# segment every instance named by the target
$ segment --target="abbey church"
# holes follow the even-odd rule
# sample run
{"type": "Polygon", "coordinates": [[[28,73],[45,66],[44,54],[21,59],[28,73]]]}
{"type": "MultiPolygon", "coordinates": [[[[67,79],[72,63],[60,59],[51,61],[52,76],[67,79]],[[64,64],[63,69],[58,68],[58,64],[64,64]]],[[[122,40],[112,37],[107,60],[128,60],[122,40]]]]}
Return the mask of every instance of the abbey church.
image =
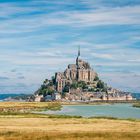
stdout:
{"type": "Polygon", "coordinates": [[[76,59],[76,64],[69,64],[65,71],[63,72],[58,72],[55,74],[56,84],[56,88],[58,92],[62,92],[64,87],[68,83],[72,84],[75,81],[83,81],[87,83],[92,83],[95,78],[97,75],[97,73],[91,68],[89,63],[84,61],[81,59],[80,58],[80,49],[79,47],[78,54],[78,55],[76,59]]]}

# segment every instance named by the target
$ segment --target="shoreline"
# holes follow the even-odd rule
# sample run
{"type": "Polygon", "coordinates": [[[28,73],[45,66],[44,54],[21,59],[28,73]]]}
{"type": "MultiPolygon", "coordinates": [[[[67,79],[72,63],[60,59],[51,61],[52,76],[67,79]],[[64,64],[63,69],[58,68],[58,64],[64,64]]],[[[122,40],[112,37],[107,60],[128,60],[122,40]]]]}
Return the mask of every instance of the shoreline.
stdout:
{"type": "MultiPolygon", "coordinates": [[[[104,117],[108,118],[108,116],[107,115],[103,116],[91,116],[87,117],[75,115],[67,115],[49,114],[43,114],[40,112],[47,111],[58,111],[62,109],[63,105],[66,106],[84,106],[105,105],[122,104],[126,104],[126,102],[124,103],[117,102],[112,103],[106,102],[100,102],[88,104],[78,103],[70,103],[62,102],[64,103],[58,102],[0,102],[0,117],[4,116],[8,116],[12,115],[14,116],[18,115],[23,116],[21,115],[25,116],[28,115],[26,116],[42,115],[44,117],[45,115],[54,117],[59,118],[63,117],[70,118],[75,116],[77,118],[85,118],[96,117],[100,118],[104,117]]],[[[137,107],[133,105],[135,105],[140,104],[140,102],[138,102],[134,104],[131,102],[127,102],[127,104],[129,104],[133,107],[137,107]]],[[[119,119],[125,119],[125,118],[109,116],[109,117],[119,119]]],[[[129,116],[127,117],[130,119],[137,119],[135,118],[129,118],[129,116]]]]}
{"type": "Polygon", "coordinates": [[[72,101],[70,102],[66,101],[68,102],[64,101],[66,102],[62,101],[63,102],[59,101],[59,103],[62,105],[94,105],[107,104],[111,104],[124,103],[124,104],[127,103],[132,103],[130,104],[139,103],[140,101],[140,100],[124,101],[121,101],[117,100],[113,101],[109,100],[111,101],[107,100],[109,101],[100,101],[86,102],[78,102],[72,101]]]}

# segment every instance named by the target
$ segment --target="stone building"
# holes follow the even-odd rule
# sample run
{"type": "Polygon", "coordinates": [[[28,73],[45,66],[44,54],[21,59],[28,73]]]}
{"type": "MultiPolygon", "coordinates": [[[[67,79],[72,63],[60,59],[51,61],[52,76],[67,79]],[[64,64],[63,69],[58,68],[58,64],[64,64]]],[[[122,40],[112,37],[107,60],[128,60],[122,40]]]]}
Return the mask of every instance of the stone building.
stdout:
{"type": "Polygon", "coordinates": [[[69,64],[65,71],[63,72],[57,72],[55,75],[56,85],[56,89],[58,92],[62,92],[63,90],[63,89],[67,83],[71,83],[75,81],[81,81],[88,82],[92,83],[95,78],[97,74],[92,68],[91,68],[89,63],[84,61],[85,60],[80,59],[80,48],[78,51],[78,55],[76,59],[76,64],[69,64]]]}
{"type": "Polygon", "coordinates": [[[44,99],[43,95],[35,95],[35,97],[34,101],[37,102],[43,102],[44,100],[44,99]]]}

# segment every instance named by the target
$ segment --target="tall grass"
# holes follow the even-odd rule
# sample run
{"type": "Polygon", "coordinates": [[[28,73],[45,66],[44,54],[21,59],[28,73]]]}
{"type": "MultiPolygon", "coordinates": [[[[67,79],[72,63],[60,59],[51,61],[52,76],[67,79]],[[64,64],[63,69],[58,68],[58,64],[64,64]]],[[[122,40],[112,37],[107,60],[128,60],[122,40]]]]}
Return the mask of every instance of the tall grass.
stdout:
{"type": "Polygon", "coordinates": [[[0,139],[7,140],[139,140],[140,134],[140,133],[135,132],[137,133],[120,132],[88,132],[81,132],[73,133],[63,132],[65,133],[59,132],[49,132],[51,133],[43,132],[21,132],[7,131],[5,132],[0,132],[0,139]]]}

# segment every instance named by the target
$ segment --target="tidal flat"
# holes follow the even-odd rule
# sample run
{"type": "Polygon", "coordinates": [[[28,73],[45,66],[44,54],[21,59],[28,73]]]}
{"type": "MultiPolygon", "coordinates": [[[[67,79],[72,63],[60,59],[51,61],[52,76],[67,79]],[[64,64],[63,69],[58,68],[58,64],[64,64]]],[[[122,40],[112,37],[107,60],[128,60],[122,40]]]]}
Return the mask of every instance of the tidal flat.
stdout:
{"type": "Polygon", "coordinates": [[[132,103],[117,103],[111,104],[107,103],[105,104],[92,104],[70,105],[62,105],[62,109],[58,111],[43,111],[39,113],[45,114],[49,114],[64,115],[70,115],[86,117],[103,116],[121,118],[127,119],[126,118],[140,119],[140,109],[135,107],[134,108],[132,103]]]}
{"type": "Polygon", "coordinates": [[[8,102],[4,103],[5,102],[1,103],[0,104],[0,109],[4,109],[5,112],[8,107],[8,109],[13,107],[13,110],[11,110],[7,112],[0,113],[0,140],[63,140],[99,140],[139,140],[140,134],[140,120],[132,119],[121,119],[105,117],[83,118],[80,116],[54,115],[42,114],[34,114],[30,112],[23,111],[22,106],[25,110],[25,105],[29,109],[30,107],[30,111],[35,108],[35,111],[39,106],[39,110],[42,109],[48,109],[46,110],[53,109],[60,109],[61,105],[58,103],[18,103],[12,104],[8,102]],[[16,111],[14,114],[14,107],[16,111]]]}

